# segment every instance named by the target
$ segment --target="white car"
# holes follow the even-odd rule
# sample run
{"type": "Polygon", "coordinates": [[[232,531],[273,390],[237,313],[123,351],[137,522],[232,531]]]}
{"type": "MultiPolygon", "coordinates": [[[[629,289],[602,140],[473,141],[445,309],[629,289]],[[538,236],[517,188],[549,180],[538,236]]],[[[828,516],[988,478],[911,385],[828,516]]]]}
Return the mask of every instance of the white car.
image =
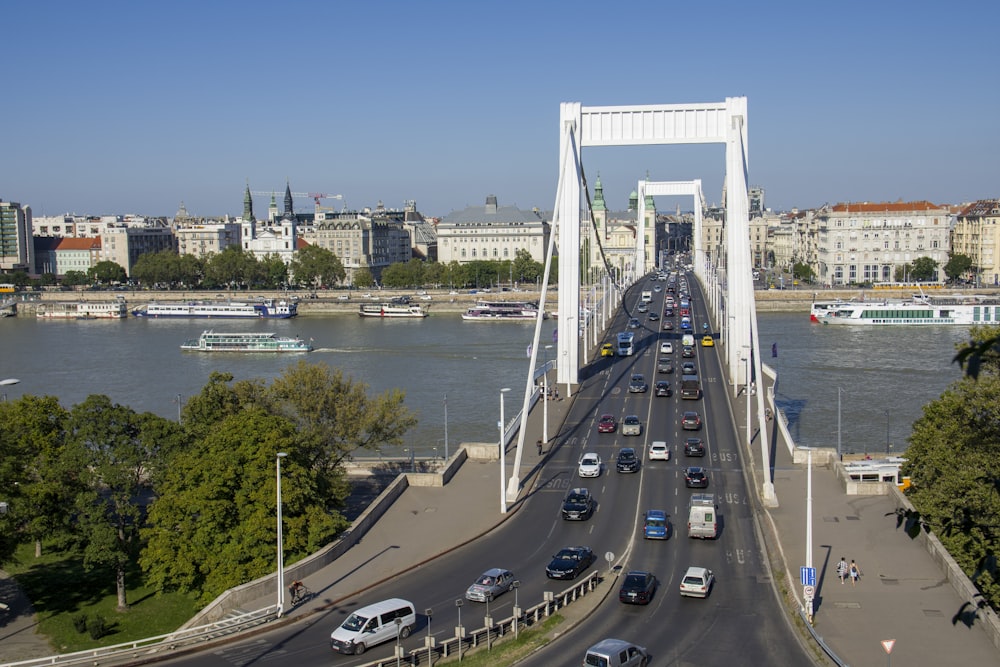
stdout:
{"type": "Polygon", "coordinates": [[[578,467],[578,474],[580,478],[596,477],[600,476],[602,468],[602,461],[598,454],[593,452],[585,453],[580,459],[578,467]]]}
{"type": "Polygon", "coordinates": [[[670,461],[670,451],[665,441],[655,441],[650,444],[648,455],[649,460],[657,460],[670,461]]]}
{"type": "Polygon", "coordinates": [[[703,567],[695,567],[693,566],[688,568],[680,584],[680,592],[681,596],[706,598],[710,591],[714,582],[714,575],[712,571],[703,567]]]}
{"type": "Polygon", "coordinates": [[[673,354],[673,347],[671,341],[663,341],[660,345],[660,354],[673,354]]]}

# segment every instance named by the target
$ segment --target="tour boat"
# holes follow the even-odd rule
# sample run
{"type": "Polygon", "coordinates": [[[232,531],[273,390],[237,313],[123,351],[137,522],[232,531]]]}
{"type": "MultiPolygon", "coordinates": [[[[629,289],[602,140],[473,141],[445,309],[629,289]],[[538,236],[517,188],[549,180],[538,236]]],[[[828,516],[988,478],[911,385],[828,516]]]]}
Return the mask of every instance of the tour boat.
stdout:
{"type": "Polygon", "coordinates": [[[831,325],[856,325],[867,326],[878,325],[901,326],[936,325],[958,325],[963,326],[1000,324],[1000,299],[974,296],[959,298],[915,296],[910,299],[844,303],[826,313],[819,321],[831,325]]]}
{"type": "Polygon", "coordinates": [[[43,319],[122,319],[127,317],[128,313],[127,306],[123,299],[111,302],[88,302],[44,302],[40,304],[36,312],[36,317],[43,319]]]}
{"type": "Polygon", "coordinates": [[[182,350],[210,352],[257,352],[272,353],[295,352],[309,352],[313,349],[312,345],[298,337],[279,336],[274,333],[260,333],[256,332],[236,333],[218,333],[208,329],[202,333],[199,338],[190,340],[181,345],[182,350]]]}
{"type": "Polygon", "coordinates": [[[134,317],[163,318],[251,318],[286,319],[297,316],[297,304],[284,301],[264,300],[252,303],[228,301],[196,301],[159,303],[153,302],[132,311],[134,317]]]}
{"type": "Polygon", "coordinates": [[[539,312],[538,305],[533,302],[514,301],[506,302],[502,301],[496,302],[479,301],[476,305],[469,308],[462,316],[463,320],[475,321],[532,320],[537,319],[539,312]]]}
{"type": "Polygon", "coordinates": [[[428,312],[419,305],[414,304],[387,302],[380,303],[369,303],[361,304],[359,308],[359,316],[364,317],[387,318],[423,318],[428,316],[428,312]]]}

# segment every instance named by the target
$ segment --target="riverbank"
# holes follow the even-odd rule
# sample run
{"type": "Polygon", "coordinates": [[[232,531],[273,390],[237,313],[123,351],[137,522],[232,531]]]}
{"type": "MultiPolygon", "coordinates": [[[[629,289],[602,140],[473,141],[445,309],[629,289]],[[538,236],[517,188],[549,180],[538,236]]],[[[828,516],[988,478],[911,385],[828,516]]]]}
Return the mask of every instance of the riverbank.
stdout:
{"type": "MultiPolygon", "coordinates": [[[[22,294],[17,306],[19,314],[33,317],[39,303],[58,301],[107,301],[117,298],[126,299],[130,309],[152,302],[171,302],[201,300],[251,301],[263,298],[277,300],[298,298],[298,309],[301,316],[325,314],[356,314],[361,303],[375,303],[405,296],[433,313],[463,313],[479,300],[500,301],[540,301],[540,295],[537,291],[456,293],[451,290],[427,290],[422,294],[415,294],[413,290],[374,290],[369,292],[356,290],[319,290],[314,299],[308,291],[289,292],[277,291],[227,292],[173,291],[59,291],[22,294]]],[[[755,299],[758,312],[808,312],[814,300],[845,300],[900,299],[912,296],[914,289],[826,289],[816,290],[800,287],[792,289],[755,290],[755,299]]],[[[553,313],[558,311],[557,290],[553,286],[547,294],[546,312],[553,313]]],[[[934,296],[968,296],[971,291],[958,289],[940,289],[932,291],[934,296]]],[[[976,289],[976,294],[1000,296],[1000,288],[976,289]]]]}

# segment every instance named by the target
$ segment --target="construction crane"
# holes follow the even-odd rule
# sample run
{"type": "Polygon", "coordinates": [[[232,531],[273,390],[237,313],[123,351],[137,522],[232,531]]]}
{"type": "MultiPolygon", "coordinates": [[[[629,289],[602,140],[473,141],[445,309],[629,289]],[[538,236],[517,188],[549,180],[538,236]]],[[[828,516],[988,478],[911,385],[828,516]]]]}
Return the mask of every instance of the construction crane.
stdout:
{"type": "MultiPolygon", "coordinates": [[[[344,201],[343,195],[339,194],[316,193],[298,192],[289,192],[294,197],[308,197],[313,199],[315,208],[317,211],[322,208],[320,202],[323,199],[335,199],[344,201]]],[[[251,191],[251,195],[258,196],[265,196],[275,198],[283,197],[284,193],[280,191],[273,191],[269,192],[261,191],[251,191]]]]}

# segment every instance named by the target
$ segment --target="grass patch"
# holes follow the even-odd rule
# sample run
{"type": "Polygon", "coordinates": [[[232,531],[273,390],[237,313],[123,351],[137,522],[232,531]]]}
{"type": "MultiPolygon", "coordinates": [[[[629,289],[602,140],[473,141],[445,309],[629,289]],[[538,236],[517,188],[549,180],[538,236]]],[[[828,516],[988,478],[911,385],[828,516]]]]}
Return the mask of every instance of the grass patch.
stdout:
{"type": "MultiPolygon", "coordinates": [[[[565,618],[558,614],[553,614],[547,618],[540,624],[527,629],[521,629],[516,641],[512,632],[493,642],[493,650],[488,650],[484,644],[472,651],[464,654],[461,664],[470,667],[500,667],[504,665],[510,665],[549,643],[550,639],[549,633],[559,625],[564,622],[565,618]]],[[[437,664],[458,664],[458,655],[440,660],[437,664]]]]}
{"type": "Polygon", "coordinates": [[[15,562],[5,564],[5,569],[12,574],[34,605],[39,625],[39,632],[48,638],[55,651],[63,653],[126,642],[171,632],[188,620],[201,608],[193,596],[177,593],[157,595],[155,591],[145,586],[138,570],[129,573],[126,580],[129,609],[124,612],[117,611],[117,598],[113,573],[106,569],[85,570],[82,556],[75,552],[52,552],[35,559],[33,545],[23,545],[17,552],[15,562]],[[104,620],[105,634],[97,639],[92,639],[89,631],[80,632],[77,628],[83,615],[89,620],[99,617],[104,620]]]}

